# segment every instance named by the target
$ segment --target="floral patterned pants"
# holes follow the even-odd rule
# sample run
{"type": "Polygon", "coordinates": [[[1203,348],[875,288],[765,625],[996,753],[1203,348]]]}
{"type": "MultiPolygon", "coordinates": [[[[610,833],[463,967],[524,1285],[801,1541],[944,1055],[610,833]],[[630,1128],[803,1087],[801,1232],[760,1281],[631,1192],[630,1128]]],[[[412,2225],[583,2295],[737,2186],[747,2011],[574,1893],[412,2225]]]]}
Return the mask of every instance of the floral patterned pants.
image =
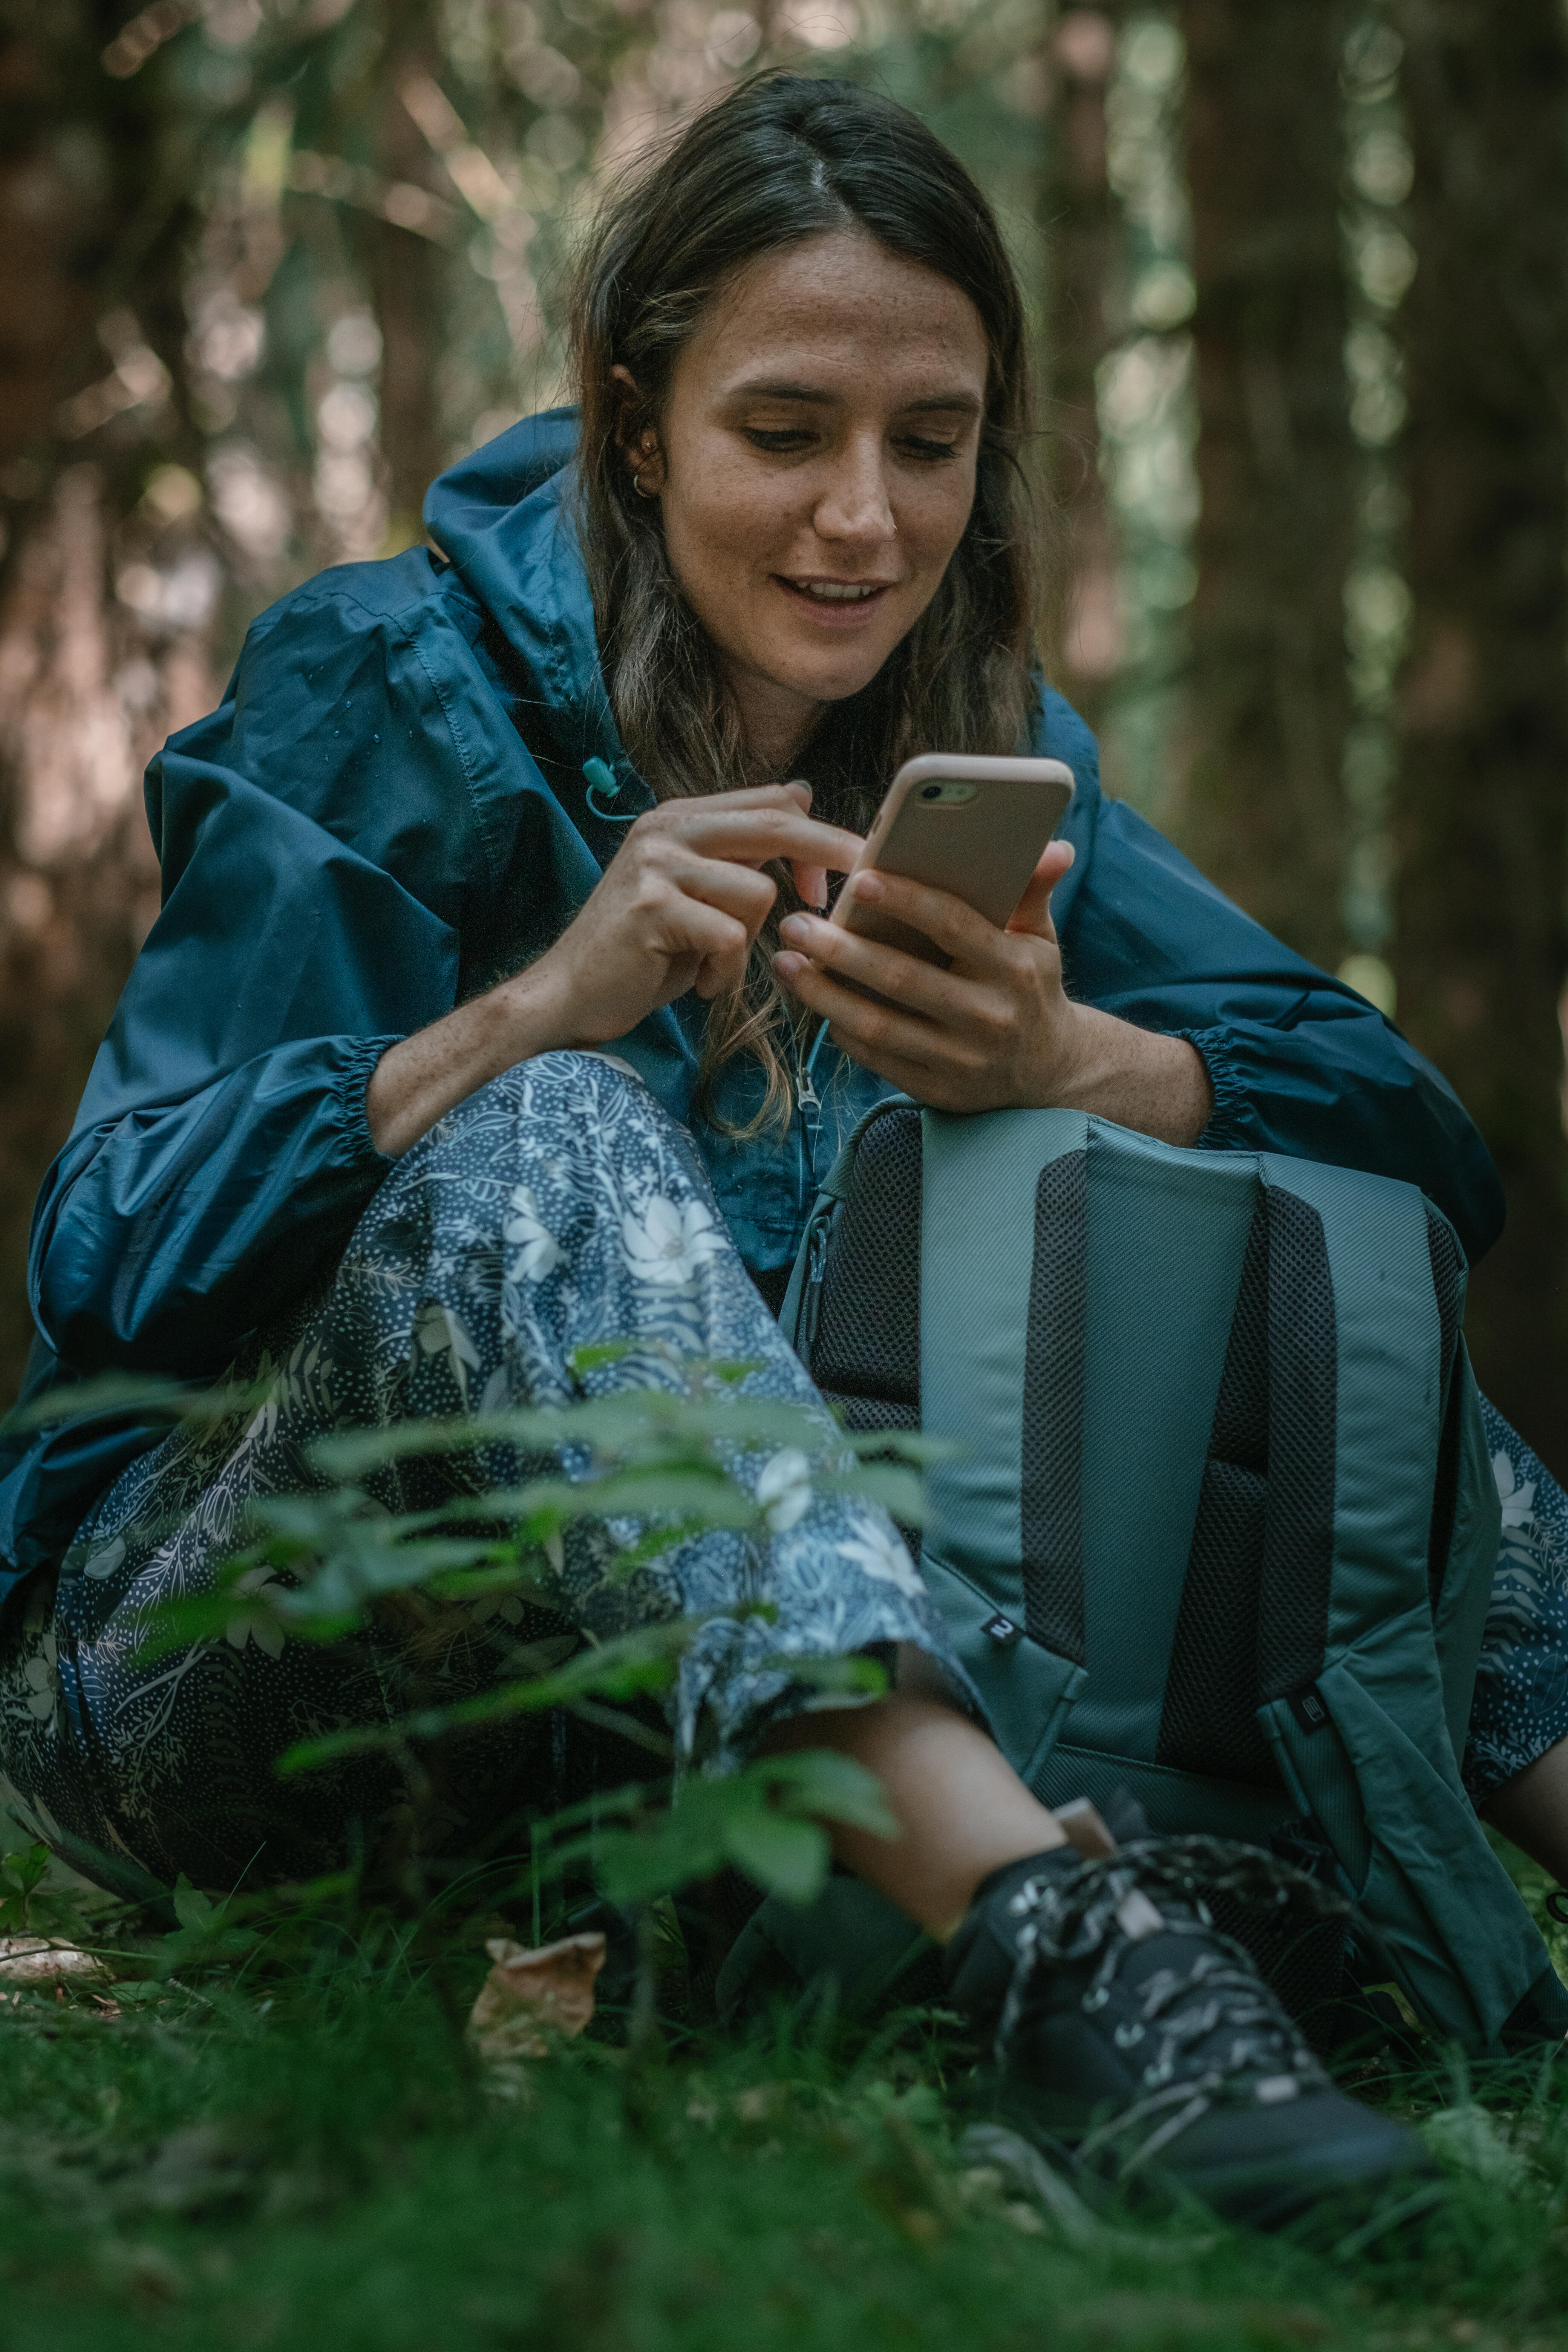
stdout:
{"type": "MultiPolygon", "coordinates": [[[[221,1425],[186,1424],[127,1468],[79,1529],[53,1592],[40,1581],[0,1663],[0,1752],[13,1807],[80,1868],[108,1885],[254,1883],[337,1869],[356,1850],[379,1868],[401,1866],[410,1846],[469,1858],[585,1789],[648,1776],[647,1754],[585,1738],[579,1723],[524,1717],[421,1756],[415,1787],[383,1752],[283,1781],[273,1761],[291,1742],[464,1698],[516,1672],[518,1654],[685,1613],[706,1620],[683,1661],[669,1708],[678,1748],[723,1760],[741,1752],[768,1717],[811,1704],[810,1687],[777,1663],[911,1643],[934,1654],[964,1686],[936,1612],[890,1520],[867,1502],[813,1490],[797,1467],[769,1513],[772,1538],[712,1530],[621,1577],[613,1560],[637,1528],[584,1520],[568,1526],[552,1610],[505,1601],[381,1602],[368,1629],[326,1645],[249,1620],[150,1662],[137,1655],[138,1621],[160,1601],[212,1591],[256,1498],[320,1487],[308,1449],[331,1432],[479,1410],[562,1405],[619,1387],[678,1382],[680,1359],[755,1363],[738,1393],[795,1403],[834,1425],[729,1242],[694,1145],[626,1067],[598,1055],[561,1052],[518,1066],[451,1111],[395,1166],[356,1227],[333,1280],[234,1367],[237,1379],[268,1382],[261,1408],[221,1425]],[[642,1346],[578,1379],[568,1364],[574,1349],[614,1339],[642,1346]]],[[[489,1445],[461,1460],[403,1456],[377,1494],[404,1511],[518,1483],[533,1469],[512,1448],[489,1445]]],[[[768,1456],[738,1454],[736,1474],[767,1504],[768,1456]]]]}
{"type": "MultiPolygon", "coordinates": [[[[384,1871],[494,1850],[529,1815],[647,1772],[647,1756],[562,1717],[521,1717],[423,1756],[412,1778],[380,1754],[281,1781],[273,1761],[292,1742],[465,1698],[517,1671],[519,1655],[686,1612],[707,1621],[684,1659],[669,1710],[679,1748],[724,1759],[740,1754],[768,1717],[810,1704],[810,1689],[778,1663],[911,1642],[968,1688],[905,1549],[880,1511],[794,1483],[771,1512],[772,1539],[711,1531],[623,1578],[611,1573],[615,1549],[637,1530],[582,1520],[568,1529],[552,1610],[494,1597],[464,1604],[405,1595],[360,1633],[323,1646],[237,1616],[227,1633],[148,1662],[138,1654],[139,1622],[161,1601],[212,1591],[256,1499],[320,1486],[308,1450],[330,1432],[519,1404],[544,1406],[674,1375],[669,1355],[757,1362],[741,1391],[826,1412],[729,1244],[695,1148],[632,1074],[603,1055],[558,1053],[513,1069],[450,1113],[396,1165],[360,1222],[330,1286],[271,1330],[234,1370],[268,1386],[262,1407],[226,1424],[186,1424],[130,1466],[85,1521],[54,1585],[35,1580],[0,1655],[0,1799],[91,1876],[130,1891],[185,1874],[201,1886],[312,1875],[358,1854],[384,1871]],[[576,1348],[608,1339],[640,1341],[647,1349],[577,1379],[567,1361],[576,1348]]],[[[1489,1405],[1488,1432],[1505,1521],[1464,1769],[1477,1802],[1568,1733],[1568,1497],[1489,1405]]],[[[418,1510],[527,1475],[517,1456],[492,1445],[458,1464],[415,1456],[385,1474],[390,1506],[418,1510]]],[[[739,1466],[763,1501],[771,1467],[760,1455],[739,1466]]]]}

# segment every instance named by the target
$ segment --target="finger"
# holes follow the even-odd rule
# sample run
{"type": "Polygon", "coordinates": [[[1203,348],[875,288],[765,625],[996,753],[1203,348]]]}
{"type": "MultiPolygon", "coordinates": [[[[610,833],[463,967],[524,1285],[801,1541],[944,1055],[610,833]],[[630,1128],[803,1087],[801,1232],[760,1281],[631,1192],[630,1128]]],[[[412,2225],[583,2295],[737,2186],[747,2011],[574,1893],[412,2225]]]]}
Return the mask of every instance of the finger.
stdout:
{"type": "Polygon", "coordinates": [[[864,843],[853,832],[811,820],[795,801],[774,801],[742,809],[726,805],[732,796],[724,795],[710,800],[666,803],[639,823],[651,834],[678,836],[704,856],[755,866],[777,860],[838,872],[847,872],[859,856],[864,843]]]}
{"type": "Polygon", "coordinates": [[[779,927],[784,947],[805,953],[816,965],[837,977],[852,980],[929,1018],[952,1020],[963,1017],[963,990],[974,988],[973,982],[953,977],[934,965],[879,942],[856,936],[844,928],[815,917],[796,913],[779,927]]]}
{"type": "Polygon", "coordinates": [[[851,877],[845,892],[922,933],[955,961],[969,965],[994,961],[1002,950],[1003,933],[961,899],[945,891],[880,871],[867,871],[851,877]]]}
{"type": "Polygon", "coordinates": [[[777,893],[772,878],[750,866],[716,860],[683,856],[666,865],[659,879],[683,896],[729,913],[745,926],[749,938],[754,939],[773,905],[777,893]]]}
{"type": "Polygon", "coordinates": [[[786,951],[774,960],[773,971],[796,1000],[829,1022],[832,1042],[878,1071],[894,1057],[912,1066],[971,1073],[980,1067],[984,1056],[956,1030],[898,1005],[873,1002],[836,979],[809,959],[786,951]]]}
{"type": "Polygon", "coordinates": [[[1005,927],[1009,932],[1032,934],[1055,941],[1056,935],[1048,903],[1053,889],[1075,861],[1075,852],[1071,843],[1053,840],[1043,853],[1017,908],[1005,927]]]}
{"type": "Polygon", "coordinates": [[[737,986],[743,978],[752,943],[752,935],[746,926],[733,916],[691,897],[678,901],[678,911],[667,935],[665,952],[669,957],[672,981],[679,978],[679,985],[671,985],[669,995],[677,995],[692,986],[707,1000],[727,988],[737,986]]]}
{"type": "Polygon", "coordinates": [[[796,892],[805,905],[815,908],[825,909],[826,906],[826,868],[805,865],[798,861],[791,861],[796,892]]]}

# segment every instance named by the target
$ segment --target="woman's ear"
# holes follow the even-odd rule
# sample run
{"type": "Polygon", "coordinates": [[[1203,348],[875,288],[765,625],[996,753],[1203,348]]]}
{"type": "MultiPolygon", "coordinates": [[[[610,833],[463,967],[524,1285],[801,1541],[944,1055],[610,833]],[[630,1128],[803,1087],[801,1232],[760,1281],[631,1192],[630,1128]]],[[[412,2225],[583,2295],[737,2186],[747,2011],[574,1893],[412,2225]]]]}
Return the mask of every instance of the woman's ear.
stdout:
{"type": "Polygon", "coordinates": [[[664,463],[656,429],[647,423],[640,393],[629,370],[618,363],[611,369],[612,379],[617,386],[620,397],[616,424],[616,440],[631,474],[634,487],[644,498],[656,499],[664,486],[664,463]]]}

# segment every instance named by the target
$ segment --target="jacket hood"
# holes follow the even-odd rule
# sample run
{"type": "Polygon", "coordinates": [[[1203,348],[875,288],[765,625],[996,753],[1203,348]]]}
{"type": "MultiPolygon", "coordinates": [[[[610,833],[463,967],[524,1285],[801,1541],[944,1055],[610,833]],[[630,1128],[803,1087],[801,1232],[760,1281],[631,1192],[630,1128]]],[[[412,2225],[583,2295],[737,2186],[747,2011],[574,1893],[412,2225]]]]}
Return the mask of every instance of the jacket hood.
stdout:
{"type": "Polygon", "coordinates": [[[587,580],[570,501],[577,435],[576,409],[563,406],[523,420],[437,478],[426,495],[423,516],[431,537],[525,661],[551,707],[552,728],[566,757],[578,763],[593,756],[602,760],[624,781],[631,777],[604,686],[587,580]]]}

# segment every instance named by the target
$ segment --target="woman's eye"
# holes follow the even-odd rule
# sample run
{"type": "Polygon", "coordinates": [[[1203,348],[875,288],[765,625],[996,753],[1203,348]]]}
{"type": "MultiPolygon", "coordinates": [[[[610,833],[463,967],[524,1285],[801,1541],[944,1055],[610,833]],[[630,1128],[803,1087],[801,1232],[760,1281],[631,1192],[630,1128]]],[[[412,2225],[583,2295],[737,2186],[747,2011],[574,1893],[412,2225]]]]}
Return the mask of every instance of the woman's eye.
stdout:
{"type": "Polygon", "coordinates": [[[958,454],[957,441],[938,441],[919,436],[907,436],[902,437],[900,446],[905,454],[921,463],[935,463],[954,458],[958,454]]]}
{"type": "Polygon", "coordinates": [[[745,436],[755,447],[770,452],[785,452],[797,450],[809,445],[814,437],[807,428],[745,428],[745,436]]]}

